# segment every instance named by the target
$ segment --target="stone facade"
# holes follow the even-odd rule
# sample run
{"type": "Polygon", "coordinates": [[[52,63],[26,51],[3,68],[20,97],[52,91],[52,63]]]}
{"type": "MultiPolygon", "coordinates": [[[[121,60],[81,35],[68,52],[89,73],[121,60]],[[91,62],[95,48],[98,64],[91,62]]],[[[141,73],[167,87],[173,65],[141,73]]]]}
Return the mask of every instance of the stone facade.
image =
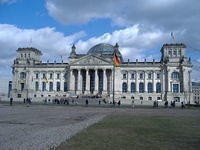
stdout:
{"type": "Polygon", "coordinates": [[[191,99],[191,77],[192,65],[190,60],[186,56],[186,46],[183,44],[164,44],[161,50],[162,56],[159,62],[154,61],[150,62],[145,61],[140,63],[137,59],[135,62],[125,62],[119,50],[119,46],[117,44],[113,46],[109,44],[105,44],[101,43],[101,44],[96,45],[89,50],[87,54],[76,54],[76,48],[73,44],[68,63],[43,63],[40,58],[42,54],[39,50],[32,48],[19,48],[17,51],[17,57],[14,61],[13,68],[13,82],[11,93],[12,97],[20,100],[27,97],[31,97],[35,100],[40,100],[46,98],[50,98],[77,95],[82,96],[101,95],[102,97],[113,98],[113,88],[114,90],[115,99],[130,99],[150,101],[157,100],[179,101],[189,102],[191,99]],[[114,51],[117,52],[117,55],[121,61],[121,66],[113,68],[113,55],[114,51]]]}
{"type": "Polygon", "coordinates": [[[196,82],[192,82],[192,87],[193,99],[194,103],[199,104],[200,104],[200,83],[196,82]]]}

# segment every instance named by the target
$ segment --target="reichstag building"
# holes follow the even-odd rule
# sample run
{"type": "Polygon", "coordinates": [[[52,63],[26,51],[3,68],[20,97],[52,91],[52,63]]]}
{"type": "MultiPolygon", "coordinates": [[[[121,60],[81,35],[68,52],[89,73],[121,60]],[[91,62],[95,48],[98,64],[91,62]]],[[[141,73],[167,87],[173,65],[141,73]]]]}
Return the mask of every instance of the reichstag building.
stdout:
{"type": "Polygon", "coordinates": [[[21,100],[28,97],[32,98],[33,101],[39,101],[45,98],[52,99],[56,97],[68,97],[72,95],[85,96],[99,95],[103,97],[112,99],[114,93],[116,101],[117,100],[121,99],[122,103],[132,99],[136,100],[153,101],[158,100],[179,101],[177,102],[183,101],[187,102],[192,99],[191,92],[191,75],[192,67],[191,60],[186,55],[186,45],[181,43],[177,44],[164,44],[161,49],[161,58],[159,62],[154,60],[141,62],[137,60],[133,62],[131,61],[124,61],[117,43],[115,46],[105,43],[101,43],[90,48],[86,54],[77,54],[75,45],[72,46],[68,63],[44,62],[41,61],[42,52],[40,50],[33,48],[21,48],[17,49],[17,55],[13,65],[13,75],[11,95],[14,99],[21,100]],[[113,55],[115,51],[120,61],[120,66],[113,67],[113,55]]]}

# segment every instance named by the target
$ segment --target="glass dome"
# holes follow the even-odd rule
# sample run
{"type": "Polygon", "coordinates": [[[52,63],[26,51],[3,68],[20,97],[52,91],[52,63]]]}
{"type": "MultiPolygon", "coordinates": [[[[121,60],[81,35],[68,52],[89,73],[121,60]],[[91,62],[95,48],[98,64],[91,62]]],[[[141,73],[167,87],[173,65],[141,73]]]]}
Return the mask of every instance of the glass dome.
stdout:
{"type": "Polygon", "coordinates": [[[95,54],[95,53],[103,55],[113,55],[114,51],[114,46],[113,46],[109,44],[103,43],[98,44],[96,45],[91,48],[90,49],[87,53],[88,54],[95,54]]]}

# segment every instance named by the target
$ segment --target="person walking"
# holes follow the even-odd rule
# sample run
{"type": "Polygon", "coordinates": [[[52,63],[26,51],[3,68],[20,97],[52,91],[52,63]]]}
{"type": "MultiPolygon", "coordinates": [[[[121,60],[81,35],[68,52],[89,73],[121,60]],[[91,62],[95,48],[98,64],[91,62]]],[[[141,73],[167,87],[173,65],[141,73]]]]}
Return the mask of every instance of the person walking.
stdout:
{"type": "Polygon", "coordinates": [[[157,107],[156,106],[156,101],[154,101],[153,104],[153,108],[157,107]]]}
{"type": "Polygon", "coordinates": [[[12,106],[13,100],[12,96],[10,99],[10,106],[12,106]]]}
{"type": "Polygon", "coordinates": [[[28,97],[26,100],[27,107],[29,107],[30,104],[29,99],[28,97]]]}
{"type": "Polygon", "coordinates": [[[134,111],[135,103],[134,105],[134,100],[132,100],[132,108],[134,111]]]}
{"type": "Polygon", "coordinates": [[[185,108],[184,102],[181,102],[181,105],[182,109],[185,108]]]}
{"type": "Polygon", "coordinates": [[[121,105],[121,101],[119,99],[118,104],[119,107],[121,105]]]}
{"type": "Polygon", "coordinates": [[[168,101],[166,101],[165,104],[165,108],[168,108],[168,101]]]}
{"type": "Polygon", "coordinates": [[[87,99],[86,99],[85,103],[87,107],[88,106],[88,102],[89,103],[87,99]]]}

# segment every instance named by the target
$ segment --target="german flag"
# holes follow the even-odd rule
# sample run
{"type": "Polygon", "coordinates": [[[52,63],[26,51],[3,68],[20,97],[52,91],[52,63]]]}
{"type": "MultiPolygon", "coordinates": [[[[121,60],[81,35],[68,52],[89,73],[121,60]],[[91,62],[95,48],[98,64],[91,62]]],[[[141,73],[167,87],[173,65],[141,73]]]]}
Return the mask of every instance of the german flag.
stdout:
{"type": "Polygon", "coordinates": [[[116,51],[114,53],[114,58],[113,58],[114,60],[114,64],[116,67],[120,66],[120,60],[117,56],[116,51]]]}
{"type": "Polygon", "coordinates": [[[48,79],[46,77],[44,78],[46,83],[48,83],[48,79]]]}

